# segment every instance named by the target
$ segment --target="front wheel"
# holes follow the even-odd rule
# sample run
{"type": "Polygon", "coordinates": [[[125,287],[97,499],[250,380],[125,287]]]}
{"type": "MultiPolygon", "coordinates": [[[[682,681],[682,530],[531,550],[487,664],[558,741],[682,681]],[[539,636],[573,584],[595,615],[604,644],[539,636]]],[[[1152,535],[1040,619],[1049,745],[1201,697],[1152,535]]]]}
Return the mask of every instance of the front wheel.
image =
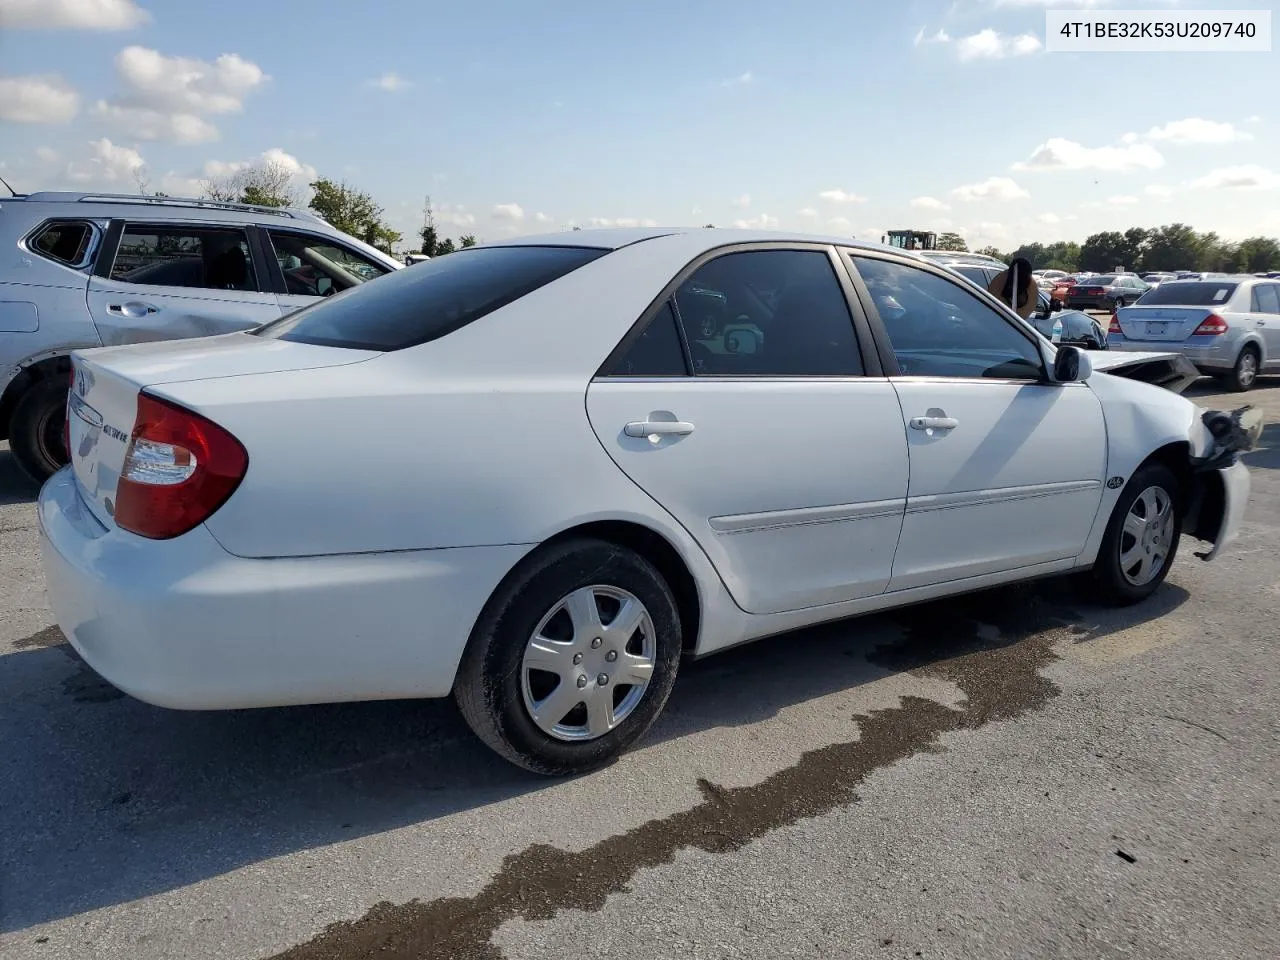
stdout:
{"type": "Polygon", "coordinates": [[[495,594],[480,617],[459,668],[454,694],[463,716],[479,738],[509,761],[533,772],[553,776],[585,773],[608,764],[648,730],[663,708],[674,683],[682,647],[681,625],[673,594],[661,574],[646,559],[629,549],[585,537],[558,545],[533,558],[495,594]]]}
{"type": "Polygon", "coordinates": [[[1163,464],[1153,463],[1140,468],[1129,481],[1114,508],[1101,544],[1091,577],[1091,593],[1099,601],[1116,607],[1141,602],[1155,592],[1166,577],[1176,555],[1181,534],[1180,488],[1176,475],[1163,464]]]}
{"type": "Polygon", "coordinates": [[[42,483],[69,461],[69,457],[64,434],[68,388],[64,378],[55,376],[39,380],[27,389],[15,405],[9,427],[10,449],[19,466],[35,483],[42,483]]]}

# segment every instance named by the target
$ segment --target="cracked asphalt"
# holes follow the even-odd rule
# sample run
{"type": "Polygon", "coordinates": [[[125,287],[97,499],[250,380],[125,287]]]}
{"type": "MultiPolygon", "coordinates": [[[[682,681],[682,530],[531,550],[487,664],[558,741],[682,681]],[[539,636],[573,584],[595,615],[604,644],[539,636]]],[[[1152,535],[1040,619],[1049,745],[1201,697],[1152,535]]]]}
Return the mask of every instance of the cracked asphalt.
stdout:
{"type": "MultiPolygon", "coordinates": [[[[52,624],[38,562],[33,491],[0,443],[0,957],[26,958],[287,958],[291,960],[604,957],[1057,958],[1259,958],[1280,953],[1280,427],[1271,426],[1249,461],[1255,486],[1241,541],[1208,565],[1184,545],[1167,585],[1147,604],[1121,612],[1090,607],[1063,581],[1043,581],[775,638],[685,666],[665,715],[643,746],[600,774],[554,782],[521,774],[477,744],[449,702],[359,704],[225,713],[177,713],[149,707],[117,692],[79,661],[52,624]]],[[[1206,407],[1257,403],[1280,422],[1280,380],[1242,397],[1191,391],[1206,407]]]]}

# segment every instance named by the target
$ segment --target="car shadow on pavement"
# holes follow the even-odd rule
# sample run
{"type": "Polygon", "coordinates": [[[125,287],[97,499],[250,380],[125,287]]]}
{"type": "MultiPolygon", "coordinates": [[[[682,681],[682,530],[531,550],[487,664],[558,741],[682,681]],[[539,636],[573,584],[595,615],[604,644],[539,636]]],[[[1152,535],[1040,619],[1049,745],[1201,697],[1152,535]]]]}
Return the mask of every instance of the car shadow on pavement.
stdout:
{"type": "Polygon", "coordinates": [[[1270,423],[1265,426],[1257,443],[1255,449],[1243,455],[1242,459],[1250,469],[1263,469],[1276,470],[1280,469],[1280,423],[1270,423]]]}
{"type": "MultiPolygon", "coordinates": [[[[531,776],[507,764],[473,738],[450,701],[405,701],[223,712],[179,712],[154,708],[128,697],[97,676],[52,627],[16,643],[0,664],[0,930],[0,934],[169,891],[279,856],[414,825],[550,788],[560,782],[531,776]]],[[[1168,583],[1147,603],[1124,611],[1096,610],[1081,604],[1068,583],[1052,580],[966,596],[779,636],[686,664],[667,710],[645,743],[674,751],[675,741],[718,728],[755,724],[790,708],[894,674],[877,652],[909,645],[914,666],[1019,643],[1046,630],[1067,629],[1083,641],[1162,616],[1186,600],[1186,592],[1168,583]]],[[[632,757],[641,778],[650,761],[632,757]]]]}
{"type": "Polygon", "coordinates": [[[0,446],[0,506],[12,504],[34,502],[39,492],[39,485],[30,480],[21,470],[6,444],[0,446]]]}

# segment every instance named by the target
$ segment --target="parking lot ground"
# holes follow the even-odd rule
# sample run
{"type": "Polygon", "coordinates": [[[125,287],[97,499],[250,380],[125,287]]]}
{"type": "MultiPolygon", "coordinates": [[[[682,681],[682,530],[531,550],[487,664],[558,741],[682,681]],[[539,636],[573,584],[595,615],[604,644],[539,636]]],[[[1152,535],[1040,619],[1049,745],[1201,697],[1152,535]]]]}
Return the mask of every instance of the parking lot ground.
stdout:
{"type": "MultiPolygon", "coordinates": [[[[219,713],[180,713],[149,707],[117,692],[79,661],[51,622],[38,563],[33,495],[0,445],[0,957],[27,958],[289,958],[293,960],[604,957],[1149,958],[1199,960],[1280,956],[1280,427],[1270,426],[1252,455],[1253,495],[1241,541],[1207,565],[1186,541],[1168,582],[1148,604],[1118,612],[1087,606],[1064,581],[1045,581],[775,638],[685,666],[665,716],[644,744],[605,771],[565,782],[531,778],[494,757],[469,735],[450,702],[381,703],[219,713]]],[[[1191,391],[1204,406],[1261,405],[1280,421],[1280,383],[1266,381],[1248,396],[1191,391]]]]}

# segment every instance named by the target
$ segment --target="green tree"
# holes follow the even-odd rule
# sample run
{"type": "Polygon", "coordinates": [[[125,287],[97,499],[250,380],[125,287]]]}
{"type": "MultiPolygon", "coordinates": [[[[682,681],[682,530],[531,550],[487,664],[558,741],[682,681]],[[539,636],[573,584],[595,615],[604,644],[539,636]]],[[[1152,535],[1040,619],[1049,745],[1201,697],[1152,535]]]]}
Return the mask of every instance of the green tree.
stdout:
{"type": "Polygon", "coordinates": [[[438,243],[436,247],[436,251],[432,256],[442,256],[456,251],[455,242],[450,237],[446,239],[438,243]]]}
{"type": "Polygon", "coordinates": [[[1256,273],[1280,270],[1280,244],[1276,239],[1259,236],[1245,239],[1238,244],[1239,264],[1238,269],[1250,273],[1256,273]]]}
{"type": "Polygon", "coordinates": [[[1147,231],[1141,228],[1132,228],[1124,233],[1113,231],[1099,233],[1089,236],[1081,247],[1079,269],[1097,272],[1109,272],[1119,266],[1131,271],[1139,269],[1147,240],[1147,231]]]}
{"type": "Polygon", "coordinates": [[[206,198],[226,202],[245,203],[277,208],[294,206],[298,203],[297,189],[294,179],[294,171],[277,161],[270,160],[237,169],[224,176],[209,178],[203,182],[203,194],[206,198]]]}
{"type": "Polygon", "coordinates": [[[459,239],[459,247],[463,249],[477,245],[477,239],[475,235],[471,234],[464,234],[459,239]]]}
{"type": "Polygon", "coordinates": [[[1081,246],[1073,241],[1060,241],[1047,245],[1046,250],[1046,262],[1039,268],[1060,270],[1072,273],[1078,269],[1081,251],[1081,246]]]}
{"type": "Polygon", "coordinates": [[[1024,258],[1030,262],[1033,270],[1046,269],[1050,258],[1047,248],[1041,243],[1035,242],[1021,245],[1009,255],[1009,261],[1020,257],[1024,258]]]}
{"type": "Polygon", "coordinates": [[[1151,231],[1146,244],[1143,263],[1144,269],[1158,271],[1191,270],[1198,269],[1203,246],[1203,239],[1195,230],[1186,224],[1174,223],[1151,231]]]}
{"type": "Polygon", "coordinates": [[[994,246],[989,245],[977,251],[977,253],[1007,262],[1011,261],[1015,256],[1019,255],[1016,251],[1012,254],[1007,255],[994,246]]]}
{"type": "Polygon", "coordinates": [[[1200,235],[1200,253],[1197,266],[1201,271],[1228,272],[1237,272],[1242,270],[1239,246],[1221,238],[1214,232],[1200,235]]]}
{"type": "Polygon", "coordinates": [[[937,249],[945,251],[962,252],[968,252],[967,244],[959,234],[952,232],[945,232],[937,237],[937,249]]]}
{"type": "Polygon", "coordinates": [[[420,252],[433,257],[437,255],[437,249],[439,245],[439,237],[430,196],[426,196],[423,213],[423,225],[418,232],[421,240],[420,252]]]}
{"type": "Polygon", "coordinates": [[[401,238],[401,234],[391,229],[383,220],[383,208],[374,202],[370,195],[345,183],[322,178],[310,184],[314,194],[308,206],[334,227],[388,253],[401,238]]]}

